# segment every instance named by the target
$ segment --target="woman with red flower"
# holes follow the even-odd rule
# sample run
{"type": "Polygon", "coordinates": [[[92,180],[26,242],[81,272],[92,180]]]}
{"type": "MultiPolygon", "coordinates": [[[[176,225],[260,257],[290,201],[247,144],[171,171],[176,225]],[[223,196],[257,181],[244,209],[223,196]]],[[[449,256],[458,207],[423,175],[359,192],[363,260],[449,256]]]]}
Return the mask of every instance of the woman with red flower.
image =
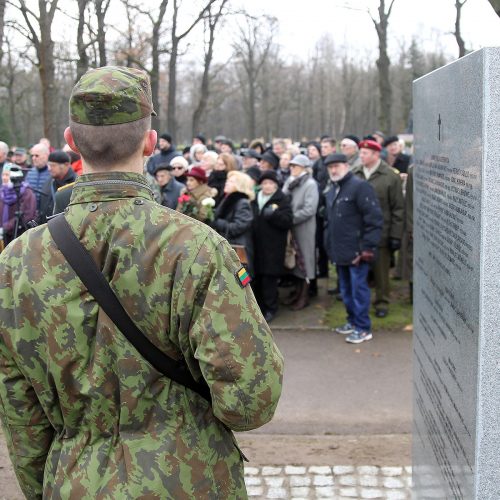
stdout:
{"type": "Polygon", "coordinates": [[[207,183],[207,179],[205,171],[202,167],[195,165],[188,171],[187,175],[186,188],[178,199],[177,211],[194,218],[203,222],[210,222],[213,218],[213,207],[216,203],[212,198],[216,195],[216,191],[209,187],[207,183]]]}

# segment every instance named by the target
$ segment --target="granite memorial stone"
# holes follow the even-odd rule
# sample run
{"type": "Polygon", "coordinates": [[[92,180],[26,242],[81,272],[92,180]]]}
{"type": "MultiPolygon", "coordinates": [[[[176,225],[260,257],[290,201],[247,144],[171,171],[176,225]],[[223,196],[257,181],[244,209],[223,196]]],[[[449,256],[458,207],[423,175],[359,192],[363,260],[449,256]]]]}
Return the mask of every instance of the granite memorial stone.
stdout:
{"type": "Polygon", "coordinates": [[[413,498],[468,499],[500,499],[500,48],[486,48],[468,55],[415,81],[414,86],[415,177],[414,206],[414,369],[413,498]]]}

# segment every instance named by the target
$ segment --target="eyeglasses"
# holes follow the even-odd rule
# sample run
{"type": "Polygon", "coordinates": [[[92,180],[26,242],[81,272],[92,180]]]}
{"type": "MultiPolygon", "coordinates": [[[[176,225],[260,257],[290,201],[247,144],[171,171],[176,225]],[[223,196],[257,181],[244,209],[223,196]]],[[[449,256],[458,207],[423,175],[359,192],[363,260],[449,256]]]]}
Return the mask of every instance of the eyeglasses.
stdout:
{"type": "Polygon", "coordinates": [[[185,168],[181,166],[173,166],[172,169],[175,170],[182,170],[185,168]]]}
{"type": "Polygon", "coordinates": [[[30,155],[33,157],[39,157],[42,155],[35,154],[30,155]]]}

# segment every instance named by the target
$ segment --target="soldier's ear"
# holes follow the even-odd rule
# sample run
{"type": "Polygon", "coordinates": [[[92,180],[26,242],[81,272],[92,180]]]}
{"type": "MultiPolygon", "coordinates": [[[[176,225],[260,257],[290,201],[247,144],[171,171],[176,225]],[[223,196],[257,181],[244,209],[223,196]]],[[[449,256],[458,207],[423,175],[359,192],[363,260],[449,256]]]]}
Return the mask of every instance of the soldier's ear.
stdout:
{"type": "Polygon", "coordinates": [[[80,153],[74,141],[70,127],[67,127],[64,132],[64,137],[67,143],[74,152],[80,154],[80,153]]]}
{"type": "Polygon", "coordinates": [[[150,156],[154,151],[157,141],[157,131],[155,130],[147,130],[146,135],[144,143],[143,156],[150,156]]]}

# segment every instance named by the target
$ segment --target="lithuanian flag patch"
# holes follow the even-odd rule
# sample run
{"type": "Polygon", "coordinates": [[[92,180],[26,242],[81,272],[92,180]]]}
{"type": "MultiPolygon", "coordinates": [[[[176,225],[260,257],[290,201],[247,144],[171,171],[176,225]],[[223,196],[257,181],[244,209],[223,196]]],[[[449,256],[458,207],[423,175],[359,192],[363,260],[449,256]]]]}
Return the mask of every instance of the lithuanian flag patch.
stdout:
{"type": "Polygon", "coordinates": [[[236,274],[237,281],[242,288],[246,287],[252,280],[245,267],[242,267],[236,274]]]}

